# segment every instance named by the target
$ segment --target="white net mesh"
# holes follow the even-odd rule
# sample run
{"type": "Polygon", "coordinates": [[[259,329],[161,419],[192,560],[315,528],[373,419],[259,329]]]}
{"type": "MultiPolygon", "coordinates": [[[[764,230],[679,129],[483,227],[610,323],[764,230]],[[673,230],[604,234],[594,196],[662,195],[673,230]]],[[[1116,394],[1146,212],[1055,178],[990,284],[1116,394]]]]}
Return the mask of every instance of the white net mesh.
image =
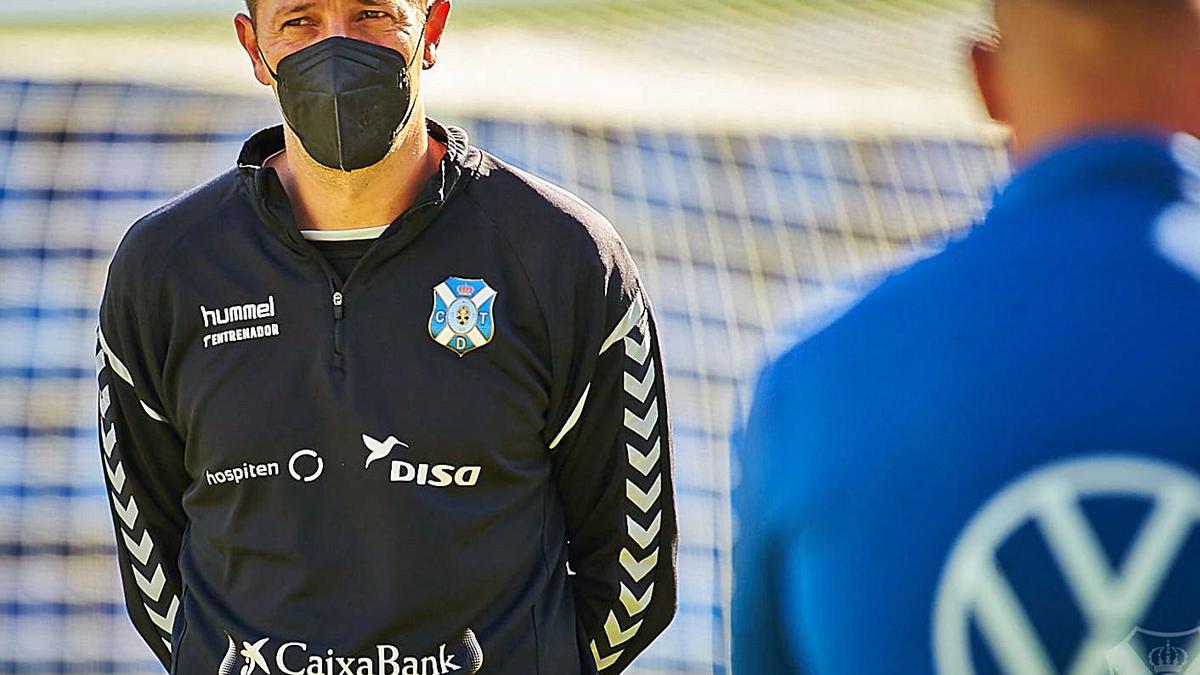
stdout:
{"type": "MultiPolygon", "coordinates": [[[[532,57],[509,42],[551,44],[559,80],[536,82],[545,95],[530,97],[527,71],[516,68],[506,78],[523,81],[524,97],[478,89],[475,99],[463,95],[478,74],[450,77],[430,93],[433,117],[465,127],[475,143],[580,195],[611,218],[627,241],[658,311],[674,412],[680,526],[680,612],[675,622],[632,669],[639,673],[727,673],[730,542],[728,440],[753,375],[764,360],[815,320],[850,301],[883,274],[939,246],[978,213],[983,188],[1006,170],[1000,154],[968,113],[956,48],[976,23],[972,8],[932,2],[671,2],[559,3],[552,5],[489,3],[460,11],[459,53],[447,49],[448,71],[488,61],[526,64],[532,57]],[[640,66],[652,76],[632,83],[656,101],[593,107],[587,98],[640,66]],[[710,105],[694,90],[672,96],[676,84],[708,81],[710,105]],[[917,114],[953,100],[958,110],[939,109],[937,125],[917,114]],[[802,99],[798,107],[765,113],[759,106],[802,99]],[[686,67],[688,72],[660,81],[655,74],[686,67]]],[[[109,62],[88,68],[69,63],[56,72],[34,63],[0,81],[0,341],[0,672],[43,673],[160,672],[124,616],[112,554],[114,546],[95,440],[93,337],[95,311],[108,258],[124,230],[140,214],[229,167],[247,134],[279,119],[272,101],[257,93],[165,88],[154,73],[123,74],[109,62]]],[[[0,61],[17,44],[83,28],[0,28],[0,61]]],[[[144,26],[104,29],[133,39],[160,40],[144,26]]],[[[227,77],[250,80],[234,44],[221,43],[236,64],[227,77]]],[[[186,38],[211,46],[207,24],[198,22],[186,38]]]]}

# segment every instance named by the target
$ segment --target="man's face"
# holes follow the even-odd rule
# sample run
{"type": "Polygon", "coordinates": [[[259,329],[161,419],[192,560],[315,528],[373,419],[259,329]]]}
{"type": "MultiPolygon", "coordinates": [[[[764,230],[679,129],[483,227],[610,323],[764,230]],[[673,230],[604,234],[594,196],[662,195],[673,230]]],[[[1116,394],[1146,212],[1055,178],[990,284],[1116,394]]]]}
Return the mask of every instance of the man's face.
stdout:
{"type": "MultiPolygon", "coordinates": [[[[369,42],[399,51],[410,63],[414,60],[414,52],[423,46],[418,44],[425,19],[417,0],[259,0],[253,30],[259,48],[273,70],[280,61],[290,54],[329,37],[340,36],[369,42]]],[[[257,73],[264,84],[271,83],[269,73],[257,73]]],[[[423,54],[416,54],[416,60],[423,60],[423,54]]]]}

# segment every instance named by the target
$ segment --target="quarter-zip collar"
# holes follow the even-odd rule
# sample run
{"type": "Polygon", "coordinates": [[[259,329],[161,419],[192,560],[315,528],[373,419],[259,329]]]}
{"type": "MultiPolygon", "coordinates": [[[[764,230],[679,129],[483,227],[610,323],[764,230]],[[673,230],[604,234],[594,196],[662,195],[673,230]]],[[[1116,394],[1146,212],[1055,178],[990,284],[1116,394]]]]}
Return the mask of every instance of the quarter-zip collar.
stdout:
{"type": "MultiPolygon", "coordinates": [[[[482,152],[470,146],[466,132],[458,127],[442,125],[432,120],[426,120],[430,135],[446,145],[447,150],[437,170],[423,188],[410,208],[391,223],[379,238],[380,243],[392,247],[401,248],[415,239],[433,222],[440,211],[473,177],[482,159],[482,152]]],[[[252,204],[263,223],[293,249],[305,255],[312,253],[313,249],[303,238],[294,217],[290,202],[275,169],[262,166],[266,160],[284,148],[284,126],[280,124],[257,131],[243,145],[238,158],[239,185],[252,204]]]]}

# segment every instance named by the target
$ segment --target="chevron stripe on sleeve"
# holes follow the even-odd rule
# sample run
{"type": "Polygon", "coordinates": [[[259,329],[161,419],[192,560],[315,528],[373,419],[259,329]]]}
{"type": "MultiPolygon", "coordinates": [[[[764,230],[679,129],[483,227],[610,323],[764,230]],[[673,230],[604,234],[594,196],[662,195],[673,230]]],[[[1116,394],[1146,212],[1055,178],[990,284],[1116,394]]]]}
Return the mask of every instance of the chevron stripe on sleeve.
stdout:
{"type": "MultiPolygon", "coordinates": [[[[625,535],[621,543],[618,561],[618,598],[605,617],[602,628],[589,645],[598,670],[607,673],[619,663],[628,662],[661,630],[661,625],[641,635],[647,624],[647,615],[654,604],[660,563],[673,564],[671,547],[664,551],[664,519],[668,520],[669,530],[674,533],[674,512],[664,509],[664,488],[669,492],[670,475],[664,476],[664,443],[670,443],[664,432],[665,397],[660,383],[661,369],[657,360],[650,314],[639,294],[623,321],[601,348],[623,351],[620,399],[623,405],[621,434],[622,456],[627,463],[624,484],[625,535]]],[[[663,589],[668,604],[674,604],[674,588],[663,589]]]]}
{"type": "Polygon", "coordinates": [[[151,467],[129,465],[128,446],[133,435],[156,443],[156,449],[167,455],[176,450],[174,437],[162,415],[135,394],[129,369],[112,350],[102,331],[98,329],[95,355],[98,387],[98,420],[102,463],[112,511],[127,605],[136,627],[143,638],[166,665],[169,661],[173,625],[179,608],[178,571],[174,569],[175,553],[165,550],[152,531],[151,521],[162,521],[155,512],[157,500],[150,499],[146,488],[138,478],[151,467]]]}

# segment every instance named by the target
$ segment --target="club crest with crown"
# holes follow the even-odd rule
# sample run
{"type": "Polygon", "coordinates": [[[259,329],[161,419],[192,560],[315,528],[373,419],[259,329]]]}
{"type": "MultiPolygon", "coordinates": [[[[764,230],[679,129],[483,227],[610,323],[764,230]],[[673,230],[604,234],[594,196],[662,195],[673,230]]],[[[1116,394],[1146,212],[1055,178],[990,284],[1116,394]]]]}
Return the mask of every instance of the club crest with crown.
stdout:
{"type": "Polygon", "coordinates": [[[482,279],[451,277],[433,288],[433,308],[429,322],[429,334],[438,343],[456,353],[460,357],[491,342],[495,334],[495,318],[493,309],[498,292],[492,288],[482,279]]]}
{"type": "Polygon", "coordinates": [[[1191,657],[1200,638],[1200,626],[1189,631],[1173,632],[1159,632],[1136,627],[1122,642],[1107,650],[1106,657],[1110,675],[1196,675],[1200,670],[1191,657]]]}
{"type": "Polygon", "coordinates": [[[1165,645],[1150,650],[1147,655],[1147,660],[1154,674],[1181,674],[1185,672],[1189,658],[1188,652],[1184,649],[1174,645],[1168,640],[1165,645]]]}

